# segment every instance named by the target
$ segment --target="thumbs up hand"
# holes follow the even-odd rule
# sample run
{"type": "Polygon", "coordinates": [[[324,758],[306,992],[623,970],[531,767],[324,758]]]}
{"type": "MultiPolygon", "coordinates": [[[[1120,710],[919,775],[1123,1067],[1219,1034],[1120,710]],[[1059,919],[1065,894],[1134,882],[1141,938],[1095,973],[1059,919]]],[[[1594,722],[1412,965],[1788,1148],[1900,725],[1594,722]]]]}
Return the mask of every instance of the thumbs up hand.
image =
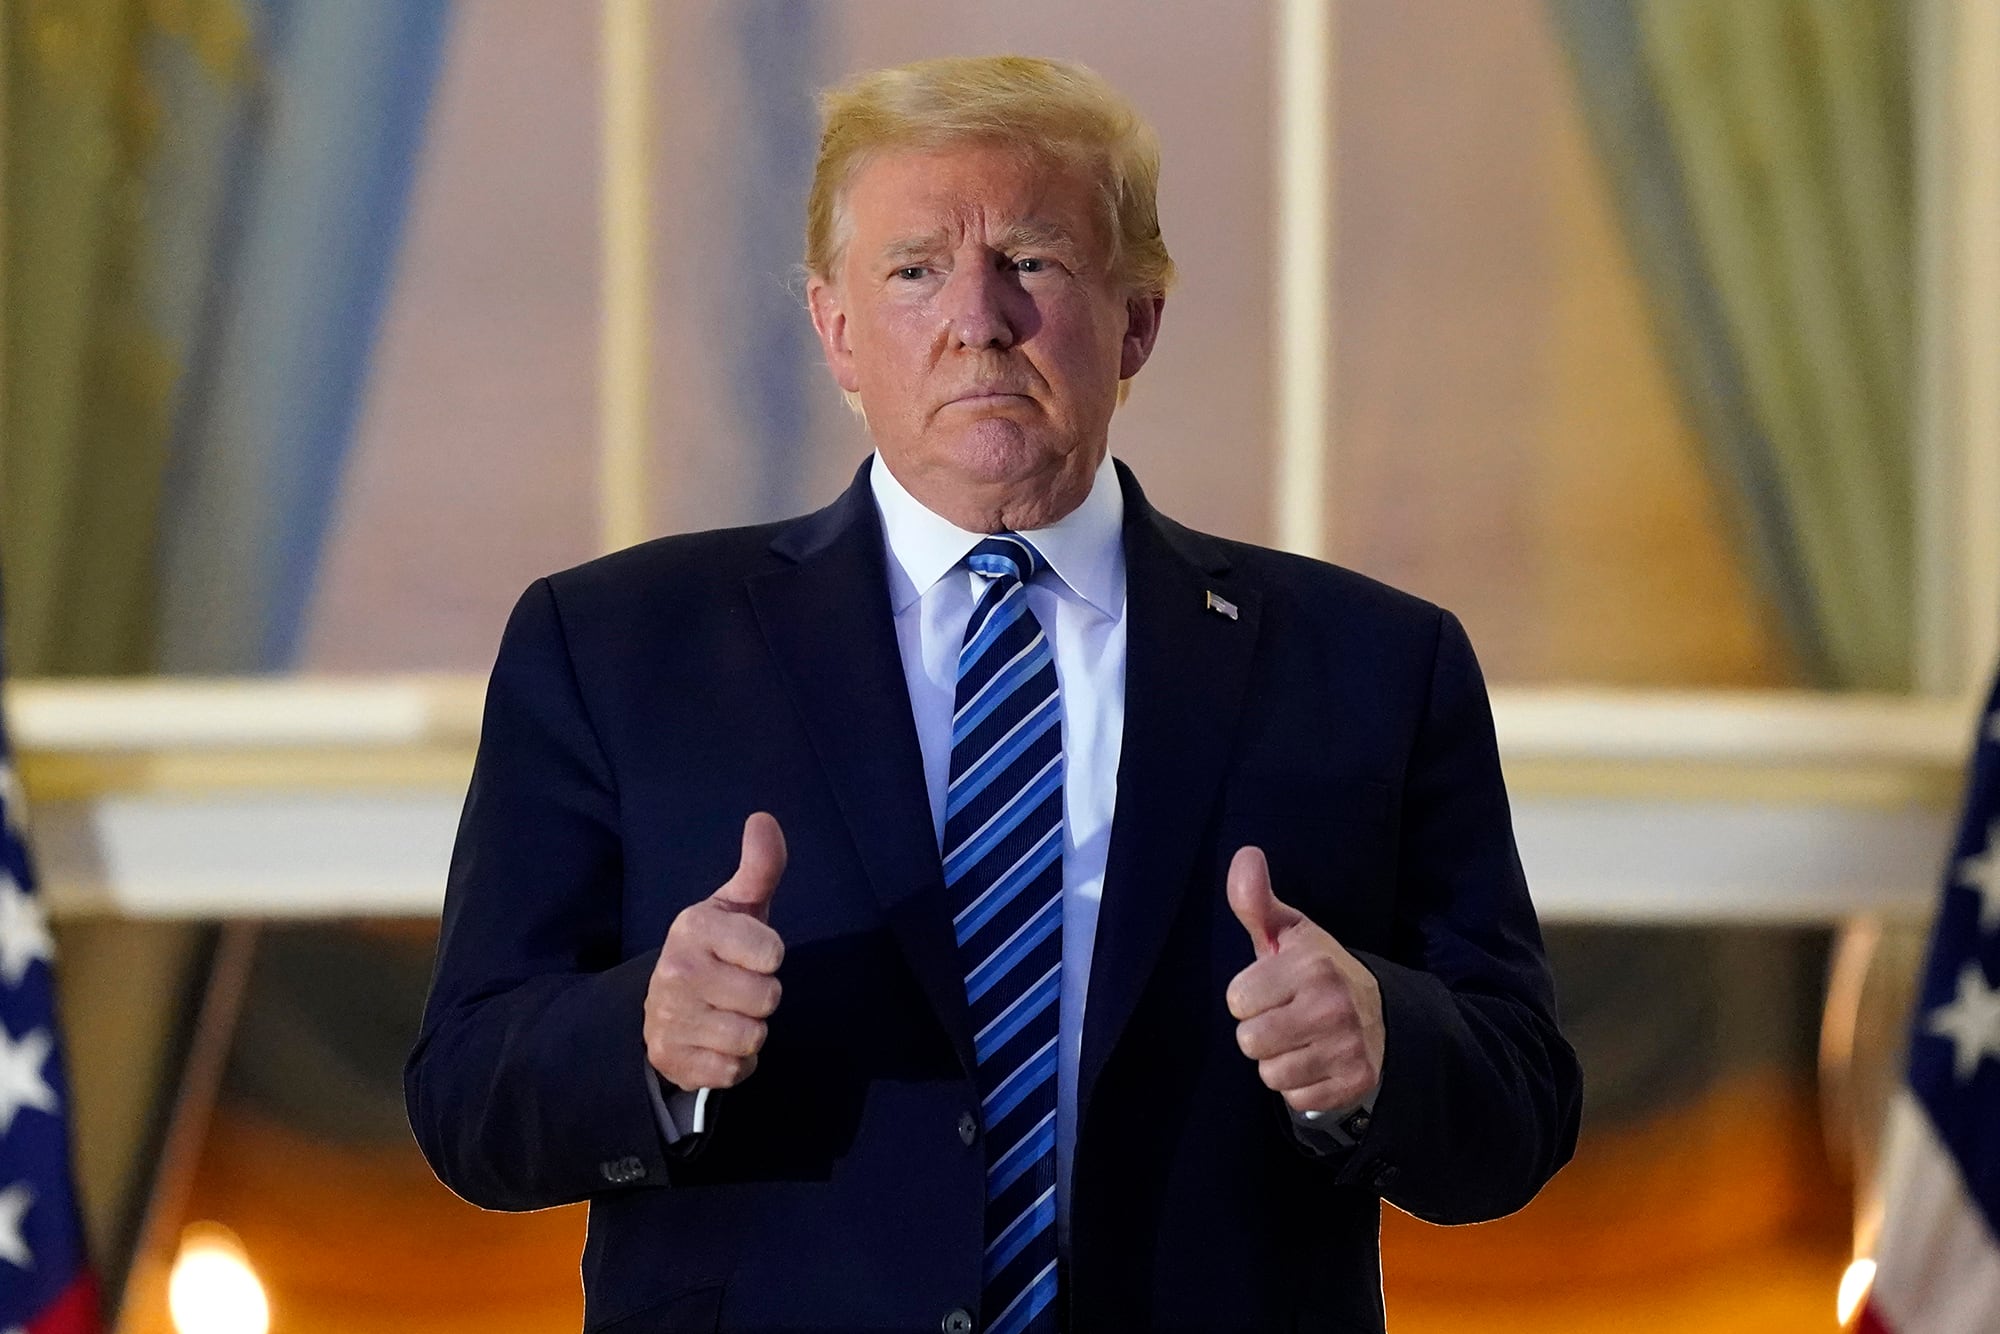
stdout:
{"type": "Polygon", "coordinates": [[[664,1078],[683,1090],[734,1086],[753,1072],[782,989],[775,975],[784,955],[783,940],[768,924],[769,904],[788,859],[782,830],[774,817],[760,811],[746,819],[738,870],[712,896],[685,909],[672,922],[650,980],[644,1006],[643,1029],[649,1063],[664,1078]]]}
{"type": "Polygon", "coordinates": [[[1379,985],[1371,972],[1321,927],[1274,896],[1265,855],[1257,847],[1242,847],[1231,860],[1226,891],[1232,911],[1251,937],[1256,959],[1230,982],[1225,997],[1231,1014],[1238,1021],[1237,1041],[1244,1055],[1257,1062],[1261,1081],[1280,1094],[1294,1111],[1333,1111],[1358,1103],[1379,1083],[1383,1066],[1385,1034],[1379,985]]]}

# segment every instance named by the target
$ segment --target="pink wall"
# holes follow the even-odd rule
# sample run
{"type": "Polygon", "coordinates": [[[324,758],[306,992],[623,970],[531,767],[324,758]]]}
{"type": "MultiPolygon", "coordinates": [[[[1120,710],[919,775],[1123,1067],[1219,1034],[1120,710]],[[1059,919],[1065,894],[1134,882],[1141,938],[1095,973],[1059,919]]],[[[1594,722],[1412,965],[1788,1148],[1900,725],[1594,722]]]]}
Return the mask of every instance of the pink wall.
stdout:
{"type": "MultiPolygon", "coordinates": [[[[1496,679],[1732,684],[1782,679],[1759,608],[1717,523],[1707,481],[1651,342],[1644,306],[1539,0],[1356,0],[1339,6],[1335,417],[1328,508],[1335,558],[1459,610],[1496,679]]],[[[396,289],[308,635],[310,670],[485,669],[511,601],[532,577],[594,555],[598,7],[483,0],[460,7],[396,289]]],[[[1178,0],[942,6],[920,0],[833,0],[814,5],[817,81],[929,54],[1018,50],[1083,59],[1124,89],[1154,121],[1164,144],[1163,223],[1181,272],[1156,355],[1113,425],[1113,449],[1134,464],[1160,507],[1194,525],[1253,540],[1268,539],[1272,441],[1272,72],[1270,7],[1178,0]]],[[[744,101],[754,93],[738,44],[739,10],[725,0],[660,0],[657,17],[653,526],[661,533],[765,518],[736,387],[773,371],[739,362],[729,326],[746,293],[778,291],[796,248],[767,272],[738,271],[744,101]]],[[[796,490],[817,503],[835,494],[868,446],[808,347],[800,355],[812,405],[796,490]]]]}

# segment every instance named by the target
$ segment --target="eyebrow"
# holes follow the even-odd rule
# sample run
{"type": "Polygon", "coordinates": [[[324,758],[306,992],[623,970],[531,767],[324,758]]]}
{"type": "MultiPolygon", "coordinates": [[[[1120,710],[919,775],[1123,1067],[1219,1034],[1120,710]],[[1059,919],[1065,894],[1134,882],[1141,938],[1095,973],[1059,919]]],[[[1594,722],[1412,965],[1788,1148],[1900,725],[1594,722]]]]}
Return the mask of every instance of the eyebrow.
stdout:
{"type": "Polygon", "coordinates": [[[934,253],[945,244],[944,232],[938,231],[923,235],[896,239],[886,245],[881,252],[882,260],[892,266],[901,266],[904,262],[922,259],[934,253]]]}
{"type": "MultiPolygon", "coordinates": [[[[1010,251],[1025,249],[1052,250],[1072,259],[1080,257],[1083,251],[1069,230],[1053,222],[1031,219],[1010,225],[999,238],[1000,248],[1010,251]]],[[[946,233],[940,230],[921,235],[896,239],[884,246],[880,254],[884,263],[894,266],[928,257],[946,246],[946,233]]]]}
{"type": "Polygon", "coordinates": [[[1053,222],[1031,219],[1014,224],[1008,228],[1002,239],[1007,249],[1051,249],[1073,256],[1081,254],[1081,248],[1068,230],[1053,222]]]}

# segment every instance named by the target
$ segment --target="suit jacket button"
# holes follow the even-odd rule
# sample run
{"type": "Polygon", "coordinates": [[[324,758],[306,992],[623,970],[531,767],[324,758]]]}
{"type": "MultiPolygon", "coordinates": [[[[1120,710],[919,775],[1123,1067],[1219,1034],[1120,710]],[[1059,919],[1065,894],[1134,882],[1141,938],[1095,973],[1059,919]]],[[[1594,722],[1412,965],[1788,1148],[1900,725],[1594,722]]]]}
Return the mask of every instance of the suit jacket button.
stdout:
{"type": "Polygon", "coordinates": [[[629,1156],[621,1159],[602,1162],[599,1166],[600,1174],[608,1181],[614,1184],[625,1184],[645,1178],[647,1170],[642,1161],[636,1157],[629,1156]]]}
{"type": "Polygon", "coordinates": [[[1392,1165],[1382,1165],[1375,1170],[1372,1177],[1372,1184],[1376,1190],[1381,1191],[1390,1188],[1398,1178],[1400,1174],[1399,1169],[1392,1165]]]}
{"type": "Polygon", "coordinates": [[[970,1112],[961,1112],[958,1118],[957,1125],[958,1134],[963,1144],[969,1147],[974,1144],[978,1134],[978,1123],[970,1112]]]}
{"type": "Polygon", "coordinates": [[[969,1334],[973,1329],[973,1320],[969,1312],[961,1308],[955,1308],[946,1314],[941,1321],[941,1328],[944,1334],[969,1334]]]}

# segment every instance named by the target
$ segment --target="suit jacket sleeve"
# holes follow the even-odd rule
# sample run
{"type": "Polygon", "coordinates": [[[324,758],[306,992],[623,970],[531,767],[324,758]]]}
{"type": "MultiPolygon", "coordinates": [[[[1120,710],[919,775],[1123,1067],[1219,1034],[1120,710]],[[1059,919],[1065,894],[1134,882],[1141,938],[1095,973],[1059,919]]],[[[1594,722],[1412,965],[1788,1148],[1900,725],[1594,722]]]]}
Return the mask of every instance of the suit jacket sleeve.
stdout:
{"type": "Polygon", "coordinates": [[[1451,1223],[1490,1219],[1522,1207],[1573,1153],[1580,1112],[1581,1074],[1572,1049],[1557,1029],[1553,988],[1516,847],[1486,690],[1470,644],[1456,617],[1442,611],[1428,699],[1411,752],[1406,779],[1397,910],[1390,957],[1356,951],[1380,983],[1386,1034],[1382,1083],[1369,1130],[1339,1166],[1340,1181],[1373,1187],[1392,1203],[1428,1221],[1451,1223]]]}
{"type": "Polygon", "coordinates": [[[588,715],[551,584],[541,579],[521,597],[507,625],[489,687],[479,748],[450,866],[436,969],[419,1038],[405,1068],[406,1103],[416,1137],[438,1177],[464,1199],[491,1209],[531,1209],[569,1202],[610,1189],[665,1181],[667,1161],[643,1073],[642,1006],[654,959],[648,952],[621,961],[621,837],[612,769],[588,715]]]}

